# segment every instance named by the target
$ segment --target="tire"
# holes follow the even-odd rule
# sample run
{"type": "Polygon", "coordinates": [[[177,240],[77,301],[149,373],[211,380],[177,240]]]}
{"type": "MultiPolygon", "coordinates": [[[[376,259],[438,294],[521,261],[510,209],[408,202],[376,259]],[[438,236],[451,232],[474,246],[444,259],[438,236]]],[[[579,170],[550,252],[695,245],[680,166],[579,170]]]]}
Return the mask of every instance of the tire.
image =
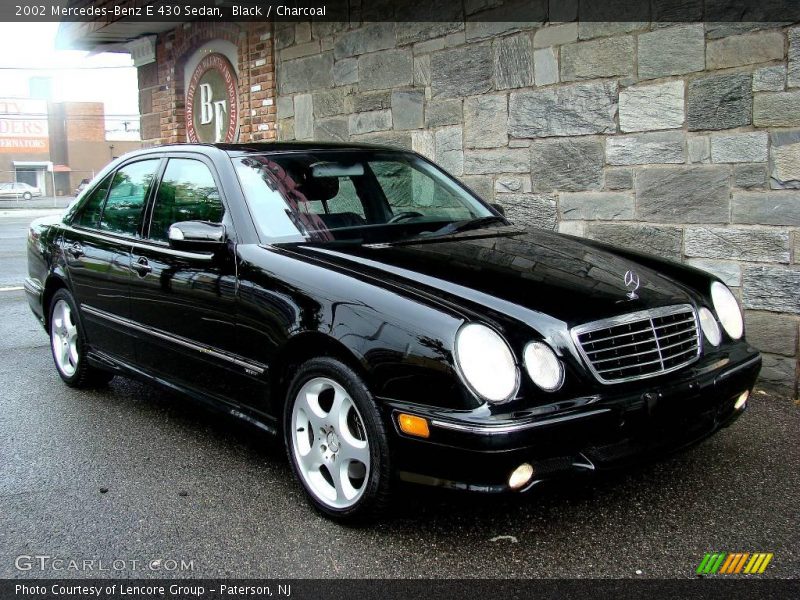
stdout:
{"type": "Polygon", "coordinates": [[[86,357],[86,349],[85,336],[79,314],[74,300],[69,292],[63,288],[56,291],[51,301],[49,311],[49,326],[51,351],[57,372],[61,378],[68,386],[78,388],[94,387],[108,383],[114,377],[112,373],[98,369],[88,364],[86,357]]]}
{"type": "Polygon", "coordinates": [[[392,481],[388,436],[381,416],[363,380],[347,366],[332,358],[311,359],[300,366],[289,388],[284,411],[284,439],[289,460],[295,477],[299,482],[312,506],[325,516],[352,525],[371,520],[386,512],[389,504],[392,481]]]}
{"type": "Polygon", "coordinates": [[[23,197],[24,200],[29,200],[32,198],[32,194],[29,192],[24,192],[23,197]]]}

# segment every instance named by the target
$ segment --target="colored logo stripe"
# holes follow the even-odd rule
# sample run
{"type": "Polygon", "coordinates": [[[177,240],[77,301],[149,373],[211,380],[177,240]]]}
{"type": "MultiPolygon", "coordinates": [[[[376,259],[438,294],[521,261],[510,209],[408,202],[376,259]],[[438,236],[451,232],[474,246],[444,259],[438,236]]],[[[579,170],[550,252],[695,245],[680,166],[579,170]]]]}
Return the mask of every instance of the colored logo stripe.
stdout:
{"type": "Polygon", "coordinates": [[[772,553],[759,553],[753,555],[744,570],[744,573],[749,574],[763,573],[769,563],[772,559],[773,555],[772,553]]]}
{"type": "Polygon", "coordinates": [[[697,574],[715,574],[721,566],[723,560],[725,559],[726,553],[706,553],[697,570],[697,574]]]}
{"type": "Polygon", "coordinates": [[[749,553],[733,553],[728,555],[728,558],[723,565],[720,571],[723,574],[731,574],[740,573],[745,561],[749,555],[749,553]]]}
{"type": "Polygon", "coordinates": [[[696,571],[697,574],[737,574],[741,573],[748,574],[760,574],[764,572],[774,555],[773,553],[732,553],[719,552],[715,553],[706,553],[696,571]]]}

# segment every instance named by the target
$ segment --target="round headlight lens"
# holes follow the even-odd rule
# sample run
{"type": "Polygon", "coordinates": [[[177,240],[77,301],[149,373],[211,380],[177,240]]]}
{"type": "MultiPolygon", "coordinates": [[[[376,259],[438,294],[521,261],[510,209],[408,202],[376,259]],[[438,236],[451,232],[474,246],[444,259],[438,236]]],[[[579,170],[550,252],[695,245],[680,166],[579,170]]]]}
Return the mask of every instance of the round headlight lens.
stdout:
{"type": "Polygon", "coordinates": [[[524,363],[527,371],[532,380],[537,386],[546,391],[555,391],[559,389],[563,383],[564,377],[564,371],[561,363],[553,351],[547,344],[540,342],[531,342],[525,347],[524,354],[524,363]]]}
{"type": "Polygon", "coordinates": [[[518,372],[512,352],[502,337],[489,327],[479,324],[467,324],[460,329],[456,337],[455,347],[457,364],[466,382],[476,393],[487,401],[497,403],[509,400],[516,392],[518,385],[518,372]]]}
{"type": "Polygon", "coordinates": [[[711,296],[714,307],[720,322],[727,333],[732,339],[738,339],[742,337],[743,333],[743,322],[742,315],[737,302],[731,291],[723,284],[719,282],[714,282],[711,286],[711,296]]]}
{"type": "Polygon", "coordinates": [[[699,318],[701,327],[706,338],[711,345],[718,346],[721,341],[721,332],[714,316],[708,308],[702,307],[699,312],[699,318]]]}

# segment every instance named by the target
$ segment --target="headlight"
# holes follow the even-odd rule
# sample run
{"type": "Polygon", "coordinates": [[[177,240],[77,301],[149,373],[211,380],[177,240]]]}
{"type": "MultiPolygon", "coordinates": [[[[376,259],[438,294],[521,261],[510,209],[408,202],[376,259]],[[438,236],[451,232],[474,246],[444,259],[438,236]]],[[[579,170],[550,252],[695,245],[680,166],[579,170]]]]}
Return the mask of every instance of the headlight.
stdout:
{"type": "Polygon", "coordinates": [[[711,286],[711,296],[714,307],[720,322],[725,330],[732,339],[738,339],[742,337],[743,333],[743,322],[742,315],[737,302],[730,290],[723,284],[719,282],[714,282],[711,286]]]}
{"type": "Polygon", "coordinates": [[[518,372],[512,352],[502,337],[489,327],[479,324],[467,324],[460,329],[456,337],[455,348],[457,365],[467,384],[480,396],[489,402],[498,403],[511,399],[518,389],[518,372]]]}
{"type": "Polygon", "coordinates": [[[721,332],[714,316],[710,310],[704,307],[699,310],[699,318],[701,327],[706,338],[711,345],[718,346],[721,341],[721,332]]]}
{"type": "Polygon", "coordinates": [[[546,391],[554,391],[560,388],[563,383],[564,377],[564,371],[561,363],[551,348],[547,345],[541,342],[531,342],[526,347],[524,351],[524,363],[527,371],[532,380],[537,386],[546,391]]]}

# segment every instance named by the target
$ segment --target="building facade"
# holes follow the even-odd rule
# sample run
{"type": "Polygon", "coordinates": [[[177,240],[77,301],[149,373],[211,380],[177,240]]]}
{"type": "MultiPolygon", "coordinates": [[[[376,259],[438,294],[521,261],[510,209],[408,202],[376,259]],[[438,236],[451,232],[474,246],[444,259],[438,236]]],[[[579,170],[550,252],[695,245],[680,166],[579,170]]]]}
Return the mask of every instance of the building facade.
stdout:
{"type": "Polygon", "coordinates": [[[388,144],[415,150],[435,160],[487,200],[501,204],[515,223],[597,239],[683,261],[719,275],[738,295],[745,310],[748,338],[765,353],[762,382],[797,398],[800,325],[800,26],[795,24],[609,22],[528,23],[453,21],[444,23],[286,23],[160,24],[160,32],[143,23],[139,38],[111,23],[84,25],[74,43],[101,49],[104,43],[128,42],[140,57],[139,76],[142,138],[148,144],[187,141],[341,140],[388,144]]]}
{"type": "Polygon", "coordinates": [[[115,141],[106,139],[104,104],[96,102],[50,102],[42,99],[22,98],[0,98],[0,182],[22,181],[38,188],[46,195],[71,195],[83,179],[90,179],[112,159],[141,146],[139,141],[115,141]]]}
{"type": "Polygon", "coordinates": [[[28,98],[1,98],[0,103],[0,182],[20,181],[43,190],[52,190],[52,180],[53,164],[50,158],[50,138],[47,101],[28,98]]]}

